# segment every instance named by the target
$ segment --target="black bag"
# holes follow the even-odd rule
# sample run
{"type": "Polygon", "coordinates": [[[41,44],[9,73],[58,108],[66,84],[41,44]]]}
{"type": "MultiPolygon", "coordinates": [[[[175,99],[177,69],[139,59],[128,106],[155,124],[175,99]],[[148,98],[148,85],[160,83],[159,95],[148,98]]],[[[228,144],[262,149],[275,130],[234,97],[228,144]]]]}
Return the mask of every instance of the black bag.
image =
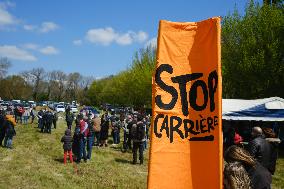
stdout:
{"type": "Polygon", "coordinates": [[[141,141],[145,138],[145,130],[144,126],[142,122],[138,122],[140,123],[134,124],[132,126],[131,131],[131,135],[133,139],[141,141]]]}

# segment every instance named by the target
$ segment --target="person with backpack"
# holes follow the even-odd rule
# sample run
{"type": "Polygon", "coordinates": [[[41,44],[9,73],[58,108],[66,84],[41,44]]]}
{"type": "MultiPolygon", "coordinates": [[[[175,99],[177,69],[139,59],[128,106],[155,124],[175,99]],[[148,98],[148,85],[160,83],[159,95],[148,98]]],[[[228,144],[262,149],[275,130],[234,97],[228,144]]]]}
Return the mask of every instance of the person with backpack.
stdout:
{"type": "Polygon", "coordinates": [[[139,148],[139,156],[140,164],[143,164],[143,159],[144,161],[143,154],[144,149],[143,145],[145,140],[145,126],[142,121],[143,119],[144,118],[140,115],[138,115],[137,118],[137,123],[132,125],[131,132],[131,134],[133,142],[133,162],[131,163],[136,164],[137,162],[137,151],[139,148]]]}
{"type": "Polygon", "coordinates": [[[95,115],[94,116],[93,121],[94,137],[94,144],[95,146],[99,146],[100,142],[100,138],[101,124],[101,118],[99,116],[95,115]]]}
{"type": "Polygon", "coordinates": [[[69,106],[66,110],[66,121],[68,129],[70,129],[71,131],[73,120],[74,122],[74,115],[71,111],[70,107],[69,106]]]}
{"type": "Polygon", "coordinates": [[[119,144],[120,140],[120,135],[119,137],[120,133],[121,123],[118,117],[115,117],[114,120],[111,121],[111,125],[113,138],[113,145],[115,145],[119,144]]]}
{"type": "Polygon", "coordinates": [[[94,132],[93,123],[92,125],[91,121],[89,116],[88,119],[86,121],[87,125],[88,123],[87,136],[87,159],[90,160],[91,158],[92,151],[94,139],[94,132]]]}
{"type": "Polygon", "coordinates": [[[63,142],[64,156],[64,164],[66,164],[67,156],[67,154],[69,154],[69,158],[71,163],[73,163],[72,150],[72,142],[73,140],[71,134],[71,130],[67,129],[65,132],[65,134],[61,139],[62,144],[63,142]]]}

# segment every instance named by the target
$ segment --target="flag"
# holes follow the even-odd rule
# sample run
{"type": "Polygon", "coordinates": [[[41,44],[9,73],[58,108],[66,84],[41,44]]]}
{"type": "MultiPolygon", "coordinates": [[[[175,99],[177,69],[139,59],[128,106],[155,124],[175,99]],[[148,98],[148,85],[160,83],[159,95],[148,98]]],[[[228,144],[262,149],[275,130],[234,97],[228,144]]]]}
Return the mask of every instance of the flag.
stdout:
{"type": "Polygon", "coordinates": [[[180,189],[184,188],[191,189],[218,189],[222,188],[222,171],[223,163],[222,156],[223,152],[222,133],[222,105],[221,60],[220,31],[221,33],[220,19],[218,16],[204,21],[198,22],[172,22],[161,20],[159,26],[159,31],[157,43],[157,61],[152,84],[152,100],[153,116],[152,121],[150,155],[148,175],[148,189],[168,189],[180,189]]]}

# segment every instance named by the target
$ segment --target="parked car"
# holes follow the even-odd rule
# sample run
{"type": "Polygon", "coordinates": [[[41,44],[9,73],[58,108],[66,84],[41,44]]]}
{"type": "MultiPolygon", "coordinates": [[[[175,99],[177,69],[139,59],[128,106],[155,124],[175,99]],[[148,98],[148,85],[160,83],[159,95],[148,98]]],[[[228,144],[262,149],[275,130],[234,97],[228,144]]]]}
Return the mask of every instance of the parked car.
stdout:
{"type": "Polygon", "coordinates": [[[59,104],[60,105],[57,105],[55,109],[57,113],[58,112],[65,112],[65,107],[64,106],[59,104]]]}
{"type": "Polygon", "coordinates": [[[100,112],[93,107],[89,106],[86,106],[80,110],[80,113],[86,112],[89,111],[87,112],[91,111],[91,113],[97,116],[101,115],[100,114],[100,112]]]}
{"type": "Polygon", "coordinates": [[[78,112],[77,106],[75,105],[71,105],[70,108],[71,112],[76,113],[78,112]]]}

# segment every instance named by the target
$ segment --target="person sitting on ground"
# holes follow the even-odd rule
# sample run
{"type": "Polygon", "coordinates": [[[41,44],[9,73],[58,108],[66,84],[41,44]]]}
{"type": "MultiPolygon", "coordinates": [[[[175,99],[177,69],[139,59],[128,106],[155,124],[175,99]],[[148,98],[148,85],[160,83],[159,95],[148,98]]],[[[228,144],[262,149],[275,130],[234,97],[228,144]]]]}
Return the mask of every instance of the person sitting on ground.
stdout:
{"type": "Polygon", "coordinates": [[[69,154],[69,158],[71,163],[73,163],[72,150],[72,142],[73,140],[71,134],[71,130],[67,129],[65,132],[65,134],[61,139],[62,144],[63,142],[64,156],[64,164],[66,164],[67,154],[69,154]]]}
{"type": "Polygon", "coordinates": [[[246,170],[251,180],[251,185],[252,189],[270,189],[270,186],[272,182],[272,177],[269,171],[258,162],[254,160],[254,158],[244,149],[235,145],[233,145],[226,150],[224,158],[226,162],[230,164],[231,163],[237,162],[242,163],[242,164],[246,170]]]}
{"type": "Polygon", "coordinates": [[[233,162],[225,165],[224,174],[224,189],[251,189],[251,181],[248,174],[245,169],[243,165],[239,162],[233,162]]]}
{"type": "Polygon", "coordinates": [[[273,176],[276,169],[276,163],[278,156],[278,147],[281,141],[280,139],[276,137],[276,135],[272,129],[270,128],[263,128],[263,132],[265,137],[265,140],[268,141],[271,147],[271,156],[270,163],[268,169],[271,173],[273,176]]]}
{"type": "Polygon", "coordinates": [[[266,168],[269,169],[269,168],[271,161],[271,148],[270,144],[266,141],[263,135],[262,129],[259,127],[253,127],[251,135],[252,135],[253,139],[253,140],[249,142],[248,147],[247,149],[251,156],[254,158],[262,165],[266,168]]]}

